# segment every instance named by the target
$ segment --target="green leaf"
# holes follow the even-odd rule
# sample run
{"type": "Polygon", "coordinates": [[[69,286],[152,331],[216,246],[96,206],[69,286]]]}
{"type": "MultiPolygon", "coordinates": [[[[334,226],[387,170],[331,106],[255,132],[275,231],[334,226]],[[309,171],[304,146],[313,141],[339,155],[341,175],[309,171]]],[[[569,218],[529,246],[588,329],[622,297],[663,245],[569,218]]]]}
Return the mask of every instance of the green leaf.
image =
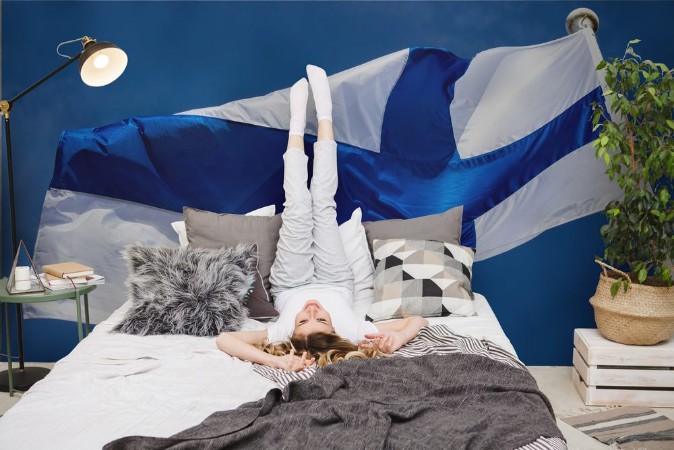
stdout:
{"type": "Polygon", "coordinates": [[[652,96],[655,96],[656,94],[656,92],[654,88],[652,87],[648,87],[647,90],[652,96]]]}
{"type": "Polygon", "coordinates": [[[660,191],[659,198],[663,205],[666,205],[670,198],[670,195],[667,189],[665,188],[664,188],[660,191]]]}
{"type": "Polygon", "coordinates": [[[674,129],[674,120],[667,119],[666,122],[669,127],[673,129],[674,129]]]}
{"type": "Polygon", "coordinates": [[[642,268],[638,273],[638,279],[640,283],[642,283],[646,280],[648,273],[646,269],[642,268]]]}
{"type": "Polygon", "coordinates": [[[600,139],[600,145],[602,146],[606,146],[609,141],[609,140],[608,136],[602,136],[600,139]]]}
{"type": "Polygon", "coordinates": [[[612,284],[610,290],[612,298],[616,296],[621,283],[619,281],[612,284]]]}
{"type": "Polygon", "coordinates": [[[607,66],[608,62],[605,60],[603,60],[597,65],[596,70],[600,70],[607,66]]]}
{"type": "Polygon", "coordinates": [[[628,45],[630,45],[642,42],[639,40],[641,39],[633,39],[628,42],[628,45]]]}
{"type": "Polygon", "coordinates": [[[604,161],[607,166],[609,166],[611,161],[608,153],[604,152],[603,155],[604,161]]]}

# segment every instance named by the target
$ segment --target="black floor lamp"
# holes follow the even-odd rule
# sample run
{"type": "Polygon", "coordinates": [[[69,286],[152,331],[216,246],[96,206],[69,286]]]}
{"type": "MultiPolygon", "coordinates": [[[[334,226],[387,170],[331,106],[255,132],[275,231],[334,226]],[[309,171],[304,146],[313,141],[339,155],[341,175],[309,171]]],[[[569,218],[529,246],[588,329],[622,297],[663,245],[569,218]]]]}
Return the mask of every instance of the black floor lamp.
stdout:
{"type": "MultiPolygon", "coordinates": [[[[14,256],[18,250],[14,196],[14,187],[12,153],[10,129],[10,113],[15,102],[74,62],[79,60],[79,71],[83,82],[90,86],[97,87],[106,85],[117,79],[125,69],[128,61],[126,53],[115,45],[109,42],[99,42],[89,37],[85,36],[78,39],[61,43],[57,48],[57,53],[61,56],[68,58],[66,62],[9,100],[0,100],[0,111],[4,116],[4,122],[10,210],[11,235],[14,256]],[[59,49],[62,45],[81,41],[83,48],[77,55],[71,57],[60,53],[59,49]]],[[[24,359],[22,322],[22,311],[20,303],[16,305],[19,363],[19,367],[12,372],[14,389],[25,391],[47,374],[50,370],[38,367],[24,367],[24,359]]],[[[0,372],[0,391],[9,391],[8,371],[0,372]]]]}

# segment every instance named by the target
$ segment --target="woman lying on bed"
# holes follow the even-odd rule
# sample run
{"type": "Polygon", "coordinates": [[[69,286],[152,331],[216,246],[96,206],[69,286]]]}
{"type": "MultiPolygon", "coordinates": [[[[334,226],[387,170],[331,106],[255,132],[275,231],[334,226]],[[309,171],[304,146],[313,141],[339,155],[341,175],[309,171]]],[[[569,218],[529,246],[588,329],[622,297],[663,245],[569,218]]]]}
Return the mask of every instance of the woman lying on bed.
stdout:
{"type": "Polygon", "coordinates": [[[280,312],[280,317],[265,330],[221,333],[216,340],[219,349],[241,359],[291,371],[299,371],[313,364],[323,365],[355,357],[373,357],[393,352],[414,338],[428,321],[420,317],[412,317],[380,324],[374,324],[358,318],[351,309],[353,286],[353,277],[339,235],[334,197],[337,187],[336,145],[332,127],[332,105],[328,80],[324,70],[318,67],[309,65],[306,70],[316,106],[318,122],[318,139],[314,147],[313,173],[311,187],[307,188],[307,157],[304,152],[304,134],[308,93],[308,82],[304,77],[292,87],[290,93],[290,110],[291,114],[288,146],[284,156],[284,180],[285,202],[275,262],[271,269],[270,280],[276,307],[280,312]]]}

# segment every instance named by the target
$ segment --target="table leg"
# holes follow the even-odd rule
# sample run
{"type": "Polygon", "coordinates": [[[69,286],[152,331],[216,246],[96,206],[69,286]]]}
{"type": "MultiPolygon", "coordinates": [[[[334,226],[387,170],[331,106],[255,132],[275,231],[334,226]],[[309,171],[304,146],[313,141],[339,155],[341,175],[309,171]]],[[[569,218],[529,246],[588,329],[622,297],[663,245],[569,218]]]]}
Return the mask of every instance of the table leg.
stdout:
{"type": "Polygon", "coordinates": [[[80,294],[78,290],[75,294],[76,307],[77,311],[77,316],[78,334],[78,338],[80,342],[83,338],[82,327],[81,308],[80,299],[80,294]]]}
{"type": "Polygon", "coordinates": [[[88,293],[85,293],[84,296],[85,316],[85,321],[86,325],[85,332],[85,336],[88,336],[90,329],[89,309],[88,304],[88,293]]]}
{"type": "Polygon", "coordinates": [[[5,321],[6,335],[6,343],[8,367],[8,388],[9,396],[13,397],[14,393],[13,384],[13,370],[12,366],[11,345],[11,336],[10,329],[9,314],[8,303],[5,303],[4,306],[5,321]]]}

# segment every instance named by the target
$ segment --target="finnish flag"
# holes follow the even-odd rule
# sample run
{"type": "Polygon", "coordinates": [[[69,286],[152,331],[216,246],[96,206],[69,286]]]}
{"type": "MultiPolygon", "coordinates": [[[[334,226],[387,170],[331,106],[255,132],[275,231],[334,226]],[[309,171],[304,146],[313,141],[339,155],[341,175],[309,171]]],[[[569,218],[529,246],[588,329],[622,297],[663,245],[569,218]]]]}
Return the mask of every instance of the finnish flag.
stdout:
{"type": "MultiPolygon", "coordinates": [[[[457,205],[464,205],[462,244],[476,248],[477,260],[497,255],[527,241],[550,228],[596,212],[621,194],[604,174],[605,165],[594,157],[591,104],[602,99],[601,78],[594,68],[602,58],[592,31],[584,30],[554,41],[532,46],[493,48],[466,60],[439,48],[408,48],[330,76],[335,137],[338,144],[339,186],[336,198],[339,221],[345,220],[360,206],[364,220],[415,217],[442,212],[457,205]]],[[[183,205],[217,212],[244,213],[272,203],[282,209],[282,156],[287,144],[289,88],[266,95],[168,116],[136,117],[98,128],[65,131],[59,144],[53,179],[45,199],[35,252],[36,264],[89,257],[85,262],[107,277],[90,308],[93,323],[104,319],[125,301],[126,267],[119,252],[129,244],[177,246],[178,239],[170,224],[181,219],[183,205]]],[[[75,320],[71,305],[49,303],[26,305],[26,316],[75,320]]],[[[315,113],[308,111],[306,143],[309,154],[316,131],[315,113]]]]}

